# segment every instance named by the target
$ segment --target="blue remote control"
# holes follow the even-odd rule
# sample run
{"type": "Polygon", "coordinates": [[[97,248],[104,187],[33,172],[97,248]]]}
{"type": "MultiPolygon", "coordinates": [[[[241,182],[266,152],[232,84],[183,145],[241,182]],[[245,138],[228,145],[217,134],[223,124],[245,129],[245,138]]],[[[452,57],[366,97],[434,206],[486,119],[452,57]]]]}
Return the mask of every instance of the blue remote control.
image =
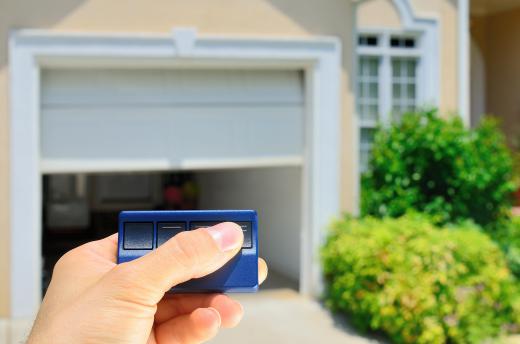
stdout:
{"type": "Polygon", "coordinates": [[[189,211],[122,211],[119,216],[118,257],[118,263],[124,263],[140,257],[152,251],[172,237],[180,232],[204,227],[208,227],[221,222],[234,222],[241,226],[244,234],[244,241],[241,251],[224,266],[210,275],[183,283],[172,288],[170,292],[179,293],[239,292],[256,292],[258,288],[258,256],[257,217],[256,210],[209,210],[189,211]]]}

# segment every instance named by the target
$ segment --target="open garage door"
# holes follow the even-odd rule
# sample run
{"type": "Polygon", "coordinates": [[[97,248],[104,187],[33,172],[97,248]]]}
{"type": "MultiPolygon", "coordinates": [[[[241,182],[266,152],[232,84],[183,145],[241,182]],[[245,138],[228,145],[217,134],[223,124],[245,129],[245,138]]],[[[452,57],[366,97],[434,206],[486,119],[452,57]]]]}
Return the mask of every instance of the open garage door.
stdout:
{"type": "Polygon", "coordinates": [[[304,102],[302,72],[295,70],[255,70],[51,69],[42,72],[41,127],[41,165],[44,175],[43,234],[44,276],[49,276],[55,261],[65,252],[83,242],[108,235],[115,230],[118,211],[125,209],[165,209],[165,191],[175,185],[179,191],[185,189],[170,181],[177,178],[174,171],[183,170],[191,176],[200,196],[193,206],[203,209],[255,209],[259,212],[260,232],[260,253],[270,263],[271,273],[270,285],[297,288],[300,276],[303,139],[304,102]]]}
{"type": "Polygon", "coordinates": [[[41,164],[44,173],[158,170],[297,165],[302,162],[303,132],[303,98],[302,73],[298,71],[264,70],[228,70],[86,69],[51,69],[42,71],[41,164]]]}

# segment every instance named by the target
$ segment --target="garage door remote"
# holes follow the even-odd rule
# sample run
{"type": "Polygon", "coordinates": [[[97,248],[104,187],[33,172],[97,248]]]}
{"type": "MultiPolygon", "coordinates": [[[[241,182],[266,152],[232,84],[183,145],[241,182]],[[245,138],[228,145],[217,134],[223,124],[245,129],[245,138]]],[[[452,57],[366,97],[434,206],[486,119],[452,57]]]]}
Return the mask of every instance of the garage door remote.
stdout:
{"type": "Polygon", "coordinates": [[[258,256],[257,217],[256,210],[190,210],[188,211],[122,211],[119,216],[118,257],[118,263],[127,262],[140,257],[152,251],[172,237],[180,232],[199,228],[208,227],[221,222],[233,222],[241,226],[244,234],[244,241],[241,251],[224,266],[210,275],[185,282],[174,287],[169,291],[175,293],[241,292],[256,292],[258,288],[258,256]]]}

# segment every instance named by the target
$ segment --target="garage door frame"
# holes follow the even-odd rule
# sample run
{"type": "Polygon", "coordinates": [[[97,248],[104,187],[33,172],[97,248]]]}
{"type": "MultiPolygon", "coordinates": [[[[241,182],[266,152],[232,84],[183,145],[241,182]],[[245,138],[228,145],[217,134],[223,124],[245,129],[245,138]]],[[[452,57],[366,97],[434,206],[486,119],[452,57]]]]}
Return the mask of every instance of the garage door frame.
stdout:
{"type": "Polygon", "coordinates": [[[11,318],[31,318],[38,309],[41,298],[41,185],[42,167],[40,153],[40,69],[48,67],[58,68],[69,67],[82,68],[126,66],[136,68],[160,67],[183,68],[259,68],[302,69],[305,75],[305,127],[302,193],[302,213],[300,291],[307,294],[318,295],[322,289],[321,273],[318,256],[318,249],[322,241],[325,227],[331,219],[339,214],[340,130],[340,103],[341,49],[339,40],[333,37],[321,37],[305,39],[242,38],[232,37],[198,36],[194,29],[179,29],[170,34],[131,35],[58,33],[38,30],[20,30],[12,32],[9,42],[10,80],[10,227],[10,282],[11,318]]]}

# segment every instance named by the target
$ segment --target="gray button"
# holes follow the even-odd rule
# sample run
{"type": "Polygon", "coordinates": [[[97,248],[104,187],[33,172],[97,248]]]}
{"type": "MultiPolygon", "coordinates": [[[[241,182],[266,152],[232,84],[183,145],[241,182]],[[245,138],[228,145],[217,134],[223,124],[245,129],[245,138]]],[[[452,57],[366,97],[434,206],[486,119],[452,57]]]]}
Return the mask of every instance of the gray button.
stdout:
{"type": "Polygon", "coordinates": [[[195,222],[191,222],[190,225],[190,230],[195,230],[201,228],[205,228],[213,226],[219,223],[225,222],[227,221],[197,221],[195,222]]]}
{"type": "Polygon", "coordinates": [[[244,236],[244,240],[242,248],[252,248],[252,230],[251,226],[252,226],[251,222],[245,222],[225,221],[202,221],[198,222],[190,222],[190,230],[209,227],[223,222],[233,222],[239,225],[242,229],[244,236]]]}
{"type": "Polygon", "coordinates": [[[181,232],[186,230],[186,222],[165,222],[157,224],[157,245],[158,247],[164,243],[177,234],[181,232]]]}
{"type": "Polygon", "coordinates": [[[236,223],[241,227],[244,235],[244,240],[242,248],[252,248],[252,223],[250,222],[234,222],[236,223]]]}
{"type": "Polygon", "coordinates": [[[136,222],[126,222],[124,225],[124,234],[123,249],[132,249],[151,250],[153,247],[153,239],[154,235],[153,230],[153,222],[144,222],[140,223],[136,222]]]}

